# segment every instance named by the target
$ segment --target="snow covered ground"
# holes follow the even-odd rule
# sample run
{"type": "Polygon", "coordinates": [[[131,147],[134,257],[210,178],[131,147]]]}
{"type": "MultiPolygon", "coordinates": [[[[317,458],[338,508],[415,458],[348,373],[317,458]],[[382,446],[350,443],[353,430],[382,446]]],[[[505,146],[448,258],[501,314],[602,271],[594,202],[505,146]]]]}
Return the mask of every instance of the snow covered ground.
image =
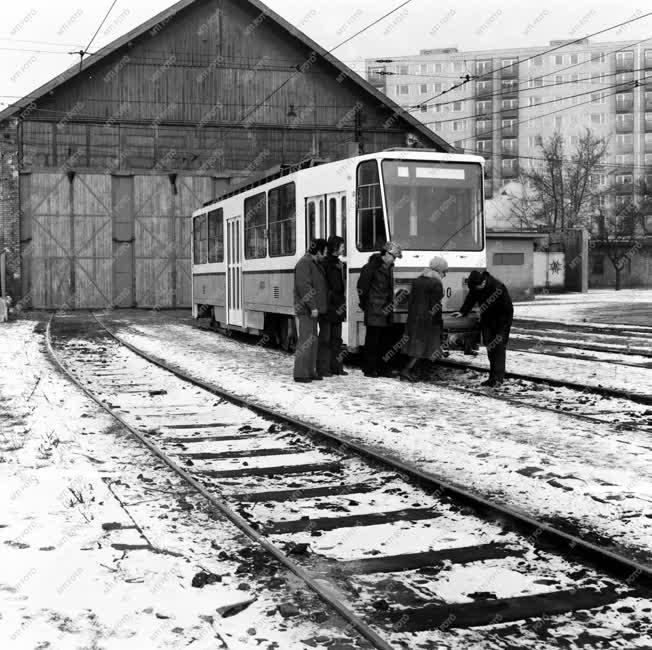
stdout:
{"type": "Polygon", "coordinates": [[[103,316],[128,341],[202,379],[307,422],[325,426],[339,434],[384,450],[454,483],[553,522],[571,523],[580,533],[644,561],[651,560],[652,446],[642,432],[615,433],[608,425],[590,425],[564,416],[515,406],[486,397],[466,395],[429,384],[406,385],[395,380],[365,378],[358,369],[348,367],[349,375],[307,385],[292,382],[292,358],[278,351],[252,346],[209,332],[198,331],[168,313],[118,312],[103,316]]]}
{"type": "MultiPolygon", "coordinates": [[[[634,395],[648,396],[652,395],[652,369],[593,360],[587,360],[532,353],[514,350],[509,350],[507,354],[507,371],[525,375],[530,377],[570,382],[583,386],[594,388],[610,388],[634,395]]],[[[449,359],[477,367],[489,369],[488,358],[482,348],[479,354],[471,361],[461,353],[453,352],[449,359]]]]}
{"type": "Polygon", "coordinates": [[[536,296],[535,300],[515,303],[515,318],[531,319],[573,323],[615,325],[629,325],[648,329],[652,336],[652,289],[626,289],[618,291],[606,289],[595,289],[585,293],[545,294],[536,296]]]}
{"type": "MultiPolygon", "coordinates": [[[[2,560],[0,574],[0,647],[10,650],[87,648],[144,650],[151,648],[281,648],[304,647],[300,640],[321,636],[329,640],[345,636],[332,621],[318,625],[281,617],[276,605],[297,595],[297,582],[280,571],[281,581],[270,589],[270,574],[254,575],[240,569],[243,555],[250,545],[237,529],[208,509],[202,499],[190,494],[171,471],[153,459],[150,453],[115,427],[113,420],[57,373],[44,354],[42,326],[28,319],[0,325],[0,545],[2,560]],[[200,588],[191,585],[199,573],[213,574],[215,581],[200,588]]],[[[324,608],[307,594],[306,612],[324,608]]]]}

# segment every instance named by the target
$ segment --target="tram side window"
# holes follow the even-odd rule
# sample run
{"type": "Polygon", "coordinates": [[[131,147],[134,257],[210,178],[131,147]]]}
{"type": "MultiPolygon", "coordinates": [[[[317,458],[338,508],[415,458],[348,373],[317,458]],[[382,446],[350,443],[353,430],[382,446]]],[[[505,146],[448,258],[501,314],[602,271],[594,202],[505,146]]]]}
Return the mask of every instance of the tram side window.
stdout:
{"type": "Polygon", "coordinates": [[[336,235],[337,231],[337,198],[330,198],[328,208],[328,235],[332,236],[336,235]]]}
{"type": "Polygon", "coordinates": [[[207,215],[205,214],[201,217],[200,240],[200,263],[205,264],[208,260],[208,238],[207,215]]]}
{"type": "Polygon", "coordinates": [[[269,257],[276,257],[294,255],[296,248],[296,192],[294,183],[289,183],[268,191],[269,228],[269,257]]]}
{"type": "Polygon", "coordinates": [[[306,240],[306,247],[309,247],[310,241],[316,237],[316,213],[315,202],[311,200],[307,205],[307,217],[306,240]]]}
{"type": "Polygon", "coordinates": [[[356,239],[358,251],[379,251],[387,240],[385,228],[379,176],[377,163],[374,159],[360,163],[357,170],[357,228],[356,239]]]}
{"type": "Polygon", "coordinates": [[[244,202],[244,225],[245,247],[245,259],[263,258],[267,256],[267,243],[265,235],[266,225],[266,195],[264,191],[260,193],[248,198],[244,202]]]}
{"type": "Polygon", "coordinates": [[[223,209],[219,208],[208,213],[208,263],[218,263],[223,262],[224,248],[223,217],[223,209]]]}
{"type": "Polygon", "coordinates": [[[193,259],[194,264],[206,264],[208,260],[207,254],[208,248],[207,214],[198,216],[194,219],[193,230],[193,248],[194,252],[193,259]]]}
{"type": "Polygon", "coordinates": [[[193,264],[199,264],[201,259],[200,254],[200,234],[201,216],[193,218],[193,264]]]}
{"type": "Polygon", "coordinates": [[[343,255],[346,256],[347,246],[347,231],[346,227],[347,223],[347,201],[345,195],[341,199],[341,236],[344,241],[344,248],[343,255]]]}

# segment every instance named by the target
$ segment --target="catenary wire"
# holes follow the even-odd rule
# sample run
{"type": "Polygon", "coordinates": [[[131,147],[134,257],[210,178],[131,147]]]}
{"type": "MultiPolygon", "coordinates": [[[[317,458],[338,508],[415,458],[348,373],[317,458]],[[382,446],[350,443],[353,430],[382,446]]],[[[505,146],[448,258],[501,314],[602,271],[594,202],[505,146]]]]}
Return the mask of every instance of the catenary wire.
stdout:
{"type": "MultiPolygon", "coordinates": [[[[319,55],[323,58],[349,41],[354,37],[359,35],[379,22],[411,2],[413,0],[407,0],[399,5],[357,32],[357,33],[341,42],[324,53],[326,55],[319,55]]],[[[244,122],[252,114],[261,106],[267,102],[271,97],[282,89],[290,80],[294,78],[296,74],[300,74],[301,70],[300,65],[297,65],[297,71],[293,73],[281,84],[274,90],[268,94],[266,98],[247,111],[245,115],[241,118],[240,123],[244,122]]]]}
{"type": "MultiPolygon", "coordinates": [[[[623,22],[593,33],[548,49],[538,53],[517,61],[519,65],[535,58],[546,55],[550,53],[600,34],[650,16],[652,12],[635,17],[623,22]]],[[[471,76],[467,74],[465,79],[460,83],[447,90],[433,96],[424,101],[427,103],[454,90],[471,81],[471,76]]],[[[474,77],[476,81],[485,77],[490,74],[492,75],[507,68],[511,68],[512,64],[503,66],[474,77]]]]}

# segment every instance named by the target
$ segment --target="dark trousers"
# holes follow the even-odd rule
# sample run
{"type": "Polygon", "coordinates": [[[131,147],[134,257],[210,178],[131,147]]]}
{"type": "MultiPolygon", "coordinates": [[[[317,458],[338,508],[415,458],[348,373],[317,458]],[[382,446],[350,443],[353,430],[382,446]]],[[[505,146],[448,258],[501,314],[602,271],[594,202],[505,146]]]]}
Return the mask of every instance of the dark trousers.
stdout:
{"type": "Polygon", "coordinates": [[[294,378],[310,378],[316,376],[316,369],[318,349],[318,322],[316,318],[312,318],[307,315],[301,315],[297,317],[298,321],[298,340],[295,352],[294,371],[294,378]]]}
{"type": "Polygon", "coordinates": [[[341,353],[342,349],[342,326],[341,322],[331,322],[325,318],[320,316],[319,321],[319,336],[317,366],[317,371],[321,374],[336,374],[342,371],[343,366],[341,353]]]}
{"type": "Polygon", "coordinates": [[[497,329],[489,328],[483,328],[483,337],[490,365],[490,372],[489,379],[502,382],[505,376],[506,362],[506,353],[511,325],[504,328],[497,329]]]}
{"type": "Polygon", "coordinates": [[[371,326],[367,326],[366,331],[363,358],[363,371],[367,373],[372,373],[376,372],[381,373],[387,372],[388,368],[387,360],[382,360],[389,350],[391,343],[391,328],[387,327],[371,326]]]}

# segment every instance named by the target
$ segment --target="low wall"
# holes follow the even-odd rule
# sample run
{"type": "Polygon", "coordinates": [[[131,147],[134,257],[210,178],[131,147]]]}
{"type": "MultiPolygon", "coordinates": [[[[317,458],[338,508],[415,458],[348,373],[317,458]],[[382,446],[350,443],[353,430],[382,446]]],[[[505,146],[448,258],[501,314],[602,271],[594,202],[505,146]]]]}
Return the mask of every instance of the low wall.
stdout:
{"type": "Polygon", "coordinates": [[[546,289],[550,291],[560,291],[564,289],[565,283],[565,256],[564,252],[535,251],[533,255],[533,286],[535,290],[546,289]]]}

